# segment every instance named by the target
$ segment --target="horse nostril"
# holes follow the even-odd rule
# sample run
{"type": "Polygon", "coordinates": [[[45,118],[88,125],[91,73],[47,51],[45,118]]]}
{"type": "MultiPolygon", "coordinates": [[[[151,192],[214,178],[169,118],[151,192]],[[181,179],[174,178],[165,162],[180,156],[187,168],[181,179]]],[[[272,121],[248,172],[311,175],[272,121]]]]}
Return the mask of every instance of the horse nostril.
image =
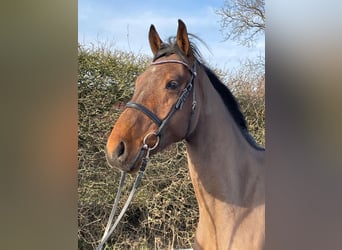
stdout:
{"type": "Polygon", "coordinates": [[[121,141],[118,146],[116,150],[117,154],[117,157],[119,157],[123,155],[125,151],[125,145],[123,141],[121,141]]]}

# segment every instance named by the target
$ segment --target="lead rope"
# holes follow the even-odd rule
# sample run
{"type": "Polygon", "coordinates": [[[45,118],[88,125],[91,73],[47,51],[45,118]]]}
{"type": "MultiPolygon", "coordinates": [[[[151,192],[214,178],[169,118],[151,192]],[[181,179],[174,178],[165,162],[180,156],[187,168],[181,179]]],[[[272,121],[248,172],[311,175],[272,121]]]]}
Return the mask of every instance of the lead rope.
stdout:
{"type": "Polygon", "coordinates": [[[146,142],[147,138],[151,135],[156,135],[153,132],[146,135],[143,141],[143,145],[142,150],[146,150],[146,156],[142,159],[142,163],[138,174],[133,185],[132,189],[126,202],[119,215],[111,228],[110,226],[112,223],[115,213],[121,194],[124,184],[126,176],[126,172],[121,172],[121,177],[118,190],[113,206],[109,219],[100,243],[96,248],[96,250],[102,250],[103,246],[107,241],[109,237],[113,232],[117,226],[127,209],[136,191],[140,184],[148,162],[150,158],[149,157],[150,151],[154,149],[158,146],[159,142],[159,138],[157,135],[157,141],[154,146],[150,148],[146,142]]]}

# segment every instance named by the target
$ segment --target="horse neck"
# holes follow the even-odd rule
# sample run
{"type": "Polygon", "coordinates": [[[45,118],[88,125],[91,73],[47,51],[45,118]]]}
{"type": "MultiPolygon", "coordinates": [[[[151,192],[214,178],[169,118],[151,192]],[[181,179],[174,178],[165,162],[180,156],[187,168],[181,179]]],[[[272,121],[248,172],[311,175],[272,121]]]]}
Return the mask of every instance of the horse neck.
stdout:
{"type": "Polygon", "coordinates": [[[246,140],[243,136],[219,95],[210,82],[205,72],[201,70],[198,75],[196,83],[196,89],[199,100],[199,116],[193,132],[187,142],[187,147],[189,168],[200,210],[213,210],[210,204],[217,204],[216,200],[220,202],[225,206],[230,205],[234,207],[253,207],[259,203],[263,203],[263,199],[264,188],[262,184],[263,174],[263,168],[257,164],[262,162],[262,152],[255,150],[246,140]]]}

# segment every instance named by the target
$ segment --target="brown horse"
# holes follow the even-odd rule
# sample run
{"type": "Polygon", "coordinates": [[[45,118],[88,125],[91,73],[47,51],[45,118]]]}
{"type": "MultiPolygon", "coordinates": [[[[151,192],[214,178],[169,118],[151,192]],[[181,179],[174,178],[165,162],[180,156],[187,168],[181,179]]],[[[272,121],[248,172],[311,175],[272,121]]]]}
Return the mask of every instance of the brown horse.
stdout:
{"type": "Polygon", "coordinates": [[[232,249],[247,250],[262,249],[264,245],[265,229],[265,206],[264,149],[258,146],[248,132],[245,119],[240,111],[236,100],[228,89],[209,68],[205,66],[194,44],[190,41],[185,24],[179,19],[177,35],[166,44],[162,41],[152,24],[149,33],[149,42],[154,58],[150,67],[137,78],[135,91],[131,102],[129,102],[113,128],[107,143],[106,151],[109,164],[129,173],[137,172],[144,155],[142,147],[145,143],[155,148],[150,154],[158,152],[173,143],[185,139],[187,151],[189,169],[199,207],[199,220],[193,249],[232,249]]]}

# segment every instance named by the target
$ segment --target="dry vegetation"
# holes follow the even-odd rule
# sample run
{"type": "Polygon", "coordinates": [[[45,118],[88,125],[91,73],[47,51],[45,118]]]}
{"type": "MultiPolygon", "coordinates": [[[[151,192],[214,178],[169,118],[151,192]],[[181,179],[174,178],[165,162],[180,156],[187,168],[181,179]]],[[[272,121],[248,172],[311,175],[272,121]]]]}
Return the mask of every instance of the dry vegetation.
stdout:
{"type": "MultiPolygon", "coordinates": [[[[80,45],[79,50],[79,73],[78,90],[79,106],[78,157],[79,161],[78,178],[78,222],[79,226],[78,235],[79,249],[93,249],[101,237],[107,222],[118,184],[119,176],[119,171],[108,167],[105,160],[104,147],[108,136],[114,123],[121,111],[115,104],[128,101],[132,93],[136,76],[145,69],[150,61],[150,58],[120,51],[112,51],[102,48],[86,49],[80,45]]],[[[162,249],[185,248],[191,247],[198,216],[198,209],[187,168],[184,143],[179,143],[170,147],[168,151],[156,155],[149,163],[141,186],[124,217],[110,239],[105,249],[162,249]]],[[[265,120],[264,95],[264,72],[251,63],[234,72],[217,71],[221,78],[226,82],[240,102],[241,108],[246,116],[251,132],[259,143],[264,145],[264,124],[265,120]]],[[[128,192],[134,179],[130,177],[124,191],[128,192]]]]}

